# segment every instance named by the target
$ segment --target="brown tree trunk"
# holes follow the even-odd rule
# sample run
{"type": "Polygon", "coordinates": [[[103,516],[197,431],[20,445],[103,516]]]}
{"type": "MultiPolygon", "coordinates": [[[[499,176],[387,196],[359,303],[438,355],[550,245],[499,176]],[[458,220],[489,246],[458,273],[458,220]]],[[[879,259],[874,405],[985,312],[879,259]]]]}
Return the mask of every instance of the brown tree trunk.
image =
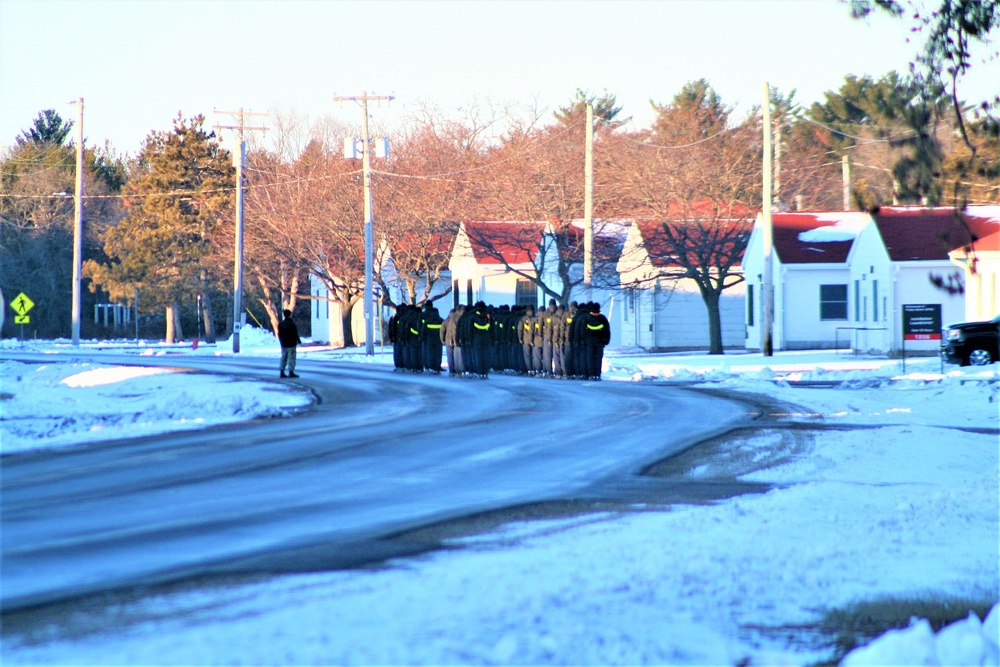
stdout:
{"type": "Polygon", "coordinates": [[[183,330],[180,315],[180,309],[177,303],[175,302],[166,307],[165,318],[166,316],[166,343],[172,344],[184,338],[183,330]]]}
{"type": "Polygon", "coordinates": [[[202,269],[202,293],[201,298],[202,312],[198,314],[202,319],[205,343],[216,344],[216,332],[214,326],[214,320],[212,303],[207,286],[208,275],[207,270],[202,269]]]}
{"type": "Polygon", "coordinates": [[[707,310],[709,329],[709,354],[724,354],[719,296],[716,292],[703,292],[702,296],[707,310]]]}

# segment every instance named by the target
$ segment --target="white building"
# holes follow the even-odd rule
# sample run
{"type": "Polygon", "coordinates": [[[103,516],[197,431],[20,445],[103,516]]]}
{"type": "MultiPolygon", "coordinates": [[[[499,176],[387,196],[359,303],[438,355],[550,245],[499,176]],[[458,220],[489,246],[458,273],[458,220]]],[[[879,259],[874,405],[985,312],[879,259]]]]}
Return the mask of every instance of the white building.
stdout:
{"type": "MultiPolygon", "coordinates": [[[[966,299],[967,272],[957,269],[956,249],[981,245],[987,251],[1000,224],[1000,216],[994,218],[972,208],[960,214],[950,207],[883,207],[872,212],[806,212],[772,213],[774,313],[772,343],[777,350],[843,347],[858,351],[891,353],[903,349],[902,315],[903,305],[939,305],[943,324],[966,319],[968,311],[987,312],[996,306],[996,263],[990,273],[983,271],[966,299]]],[[[747,349],[761,348],[763,252],[762,220],[759,215],[743,261],[747,279],[747,349]]],[[[906,341],[905,350],[935,351],[941,344],[938,340],[906,341]]]]}
{"type": "MultiPolygon", "coordinates": [[[[706,349],[709,344],[709,319],[706,303],[696,282],[684,275],[683,267],[674,255],[672,247],[665,242],[662,226],[658,221],[637,221],[630,226],[618,266],[622,287],[622,302],[620,322],[621,345],[660,350],[673,349],[706,349]]],[[[741,266],[738,262],[732,267],[727,283],[733,283],[721,293],[719,306],[723,347],[743,347],[745,339],[744,309],[745,305],[745,285],[741,266]]]]}

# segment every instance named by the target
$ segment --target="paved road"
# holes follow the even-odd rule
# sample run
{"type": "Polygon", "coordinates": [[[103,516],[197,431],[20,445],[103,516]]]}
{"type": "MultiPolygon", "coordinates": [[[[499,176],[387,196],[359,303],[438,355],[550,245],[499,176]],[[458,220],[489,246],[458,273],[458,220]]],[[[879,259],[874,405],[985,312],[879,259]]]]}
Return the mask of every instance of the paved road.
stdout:
{"type": "MultiPolygon", "coordinates": [[[[617,478],[749,419],[743,405],[678,389],[641,383],[567,382],[496,376],[486,381],[402,374],[377,366],[315,363],[299,381],[317,393],[318,405],[300,416],[55,451],[2,457],[1,580],[4,610],[95,592],[216,572],[297,570],[338,567],[378,556],[384,538],[402,530],[477,512],[535,501],[566,498],[600,480],[617,478]]],[[[273,379],[273,360],[186,358],[141,360],[273,379]]]]}

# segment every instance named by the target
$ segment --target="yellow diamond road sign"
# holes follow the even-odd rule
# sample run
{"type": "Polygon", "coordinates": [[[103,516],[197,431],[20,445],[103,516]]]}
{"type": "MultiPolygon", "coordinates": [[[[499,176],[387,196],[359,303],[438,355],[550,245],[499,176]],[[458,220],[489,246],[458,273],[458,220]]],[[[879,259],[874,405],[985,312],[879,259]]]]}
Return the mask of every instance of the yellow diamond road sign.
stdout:
{"type": "Polygon", "coordinates": [[[16,311],[18,315],[23,316],[27,314],[32,309],[35,304],[26,294],[22,292],[14,299],[10,302],[10,306],[16,311]]]}

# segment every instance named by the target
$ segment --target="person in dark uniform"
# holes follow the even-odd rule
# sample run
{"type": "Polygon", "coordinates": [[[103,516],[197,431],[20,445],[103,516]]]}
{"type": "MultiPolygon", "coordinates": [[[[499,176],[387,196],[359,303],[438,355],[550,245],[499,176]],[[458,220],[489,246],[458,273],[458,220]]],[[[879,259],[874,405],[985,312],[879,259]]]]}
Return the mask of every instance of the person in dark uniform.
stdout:
{"type": "Polygon", "coordinates": [[[390,318],[388,324],[388,340],[393,346],[393,357],[394,371],[402,371],[405,367],[404,363],[403,344],[400,339],[400,329],[399,324],[401,320],[405,318],[407,304],[401,304],[397,306],[396,311],[390,318]]]}
{"type": "Polygon", "coordinates": [[[565,376],[573,379],[576,375],[575,352],[572,339],[574,322],[578,309],[577,302],[573,300],[570,304],[564,316],[564,329],[562,337],[563,350],[565,369],[565,376]]]}
{"type": "Polygon", "coordinates": [[[604,348],[610,341],[610,324],[606,317],[600,313],[600,304],[592,303],[590,312],[584,319],[586,323],[584,335],[586,349],[587,379],[601,380],[603,353],[604,348]]]}
{"type": "Polygon", "coordinates": [[[584,335],[585,329],[586,319],[590,312],[591,305],[589,302],[579,306],[573,324],[571,335],[571,344],[573,349],[575,377],[579,379],[587,378],[587,360],[586,347],[584,335]]]}
{"type": "Polygon", "coordinates": [[[297,347],[301,342],[297,326],[293,320],[291,310],[285,309],[283,312],[284,318],[278,325],[278,336],[281,347],[281,357],[279,369],[281,378],[289,377],[294,378],[299,377],[295,372],[297,351],[297,347]],[[288,372],[287,377],[285,370],[287,366],[288,372]]]}
{"type": "Polygon", "coordinates": [[[422,366],[434,374],[441,374],[441,361],[442,351],[441,332],[443,321],[438,310],[432,303],[428,301],[421,320],[420,337],[422,352],[422,366]]]}
{"type": "Polygon", "coordinates": [[[491,365],[490,354],[493,341],[493,321],[485,303],[481,301],[474,306],[470,320],[471,325],[470,336],[474,351],[475,363],[473,372],[481,378],[486,379],[491,365]]]}

